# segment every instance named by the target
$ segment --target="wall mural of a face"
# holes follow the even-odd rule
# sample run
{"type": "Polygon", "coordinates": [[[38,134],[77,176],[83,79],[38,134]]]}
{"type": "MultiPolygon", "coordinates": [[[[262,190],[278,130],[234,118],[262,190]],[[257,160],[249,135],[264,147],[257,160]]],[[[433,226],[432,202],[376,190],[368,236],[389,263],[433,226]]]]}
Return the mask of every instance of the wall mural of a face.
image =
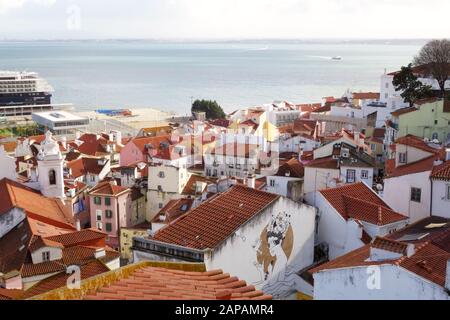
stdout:
{"type": "Polygon", "coordinates": [[[259,246],[257,250],[257,261],[263,268],[266,281],[273,274],[277,275],[283,272],[292,253],[294,240],[294,235],[290,220],[291,220],[291,216],[285,212],[281,212],[273,216],[267,227],[262,232],[258,242],[259,246]]]}

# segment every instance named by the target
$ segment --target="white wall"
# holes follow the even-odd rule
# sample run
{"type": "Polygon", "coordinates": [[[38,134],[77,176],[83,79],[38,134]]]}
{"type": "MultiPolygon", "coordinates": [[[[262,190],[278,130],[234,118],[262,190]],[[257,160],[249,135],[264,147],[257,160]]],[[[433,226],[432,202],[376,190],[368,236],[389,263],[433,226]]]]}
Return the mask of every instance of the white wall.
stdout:
{"type": "Polygon", "coordinates": [[[379,287],[376,282],[372,282],[372,278],[373,270],[366,267],[360,267],[325,270],[314,274],[314,299],[317,300],[448,300],[449,296],[443,288],[410,272],[402,267],[390,265],[380,265],[379,270],[379,287]],[[368,282],[374,290],[369,289],[368,282]]]}
{"type": "Polygon", "coordinates": [[[286,197],[288,196],[288,185],[289,181],[300,181],[303,179],[290,177],[274,176],[269,176],[267,177],[266,178],[266,191],[272,193],[280,195],[286,197]],[[274,180],[275,185],[276,186],[272,187],[270,181],[274,180]]]}
{"type": "Polygon", "coordinates": [[[429,177],[431,172],[429,170],[424,172],[385,179],[385,186],[383,194],[383,199],[393,210],[403,214],[410,218],[410,222],[412,223],[430,216],[431,189],[431,185],[429,177]],[[422,189],[421,196],[421,202],[419,203],[411,201],[411,187],[420,188],[422,189]]]}
{"type": "Polygon", "coordinates": [[[309,167],[305,167],[304,183],[304,187],[305,199],[309,205],[314,205],[314,192],[318,190],[326,189],[331,187],[335,187],[335,184],[333,183],[333,179],[337,179],[340,177],[340,173],[339,169],[326,169],[309,167]]]}
{"type": "Polygon", "coordinates": [[[299,281],[296,273],[312,264],[314,255],[314,231],[316,210],[312,207],[296,203],[288,199],[280,198],[276,203],[268,208],[262,213],[238,229],[236,233],[213,251],[210,257],[205,256],[205,263],[208,270],[220,268],[226,272],[245,280],[250,284],[277,298],[286,298],[297,290],[295,284],[299,281]],[[261,235],[272,219],[272,217],[284,212],[291,215],[290,222],[293,232],[293,248],[292,253],[288,259],[283,254],[277,255],[277,260],[273,268],[269,268],[270,272],[266,281],[263,267],[258,261],[257,256],[261,246],[261,235]]]}
{"type": "Polygon", "coordinates": [[[438,216],[450,219],[450,199],[447,198],[447,190],[450,185],[450,181],[433,180],[432,197],[432,215],[438,216]]]}
{"type": "Polygon", "coordinates": [[[347,170],[355,170],[356,174],[356,181],[354,182],[363,182],[370,187],[373,185],[373,171],[374,171],[373,167],[351,167],[341,166],[340,170],[341,174],[341,180],[346,183],[347,175],[347,170]],[[362,176],[362,171],[364,170],[368,171],[368,178],[363,179],[362,176]]]}
{"type": "Polygon", "coordinates": [[[364,245],[364,243],[360,240],[362,235],[362,230],[358,224],[351,220],[346,221],[329,203],[320,193],[317,193],[317,205],[319,217],[318,238],[318,244],[325,243],[329,246],[329,259],[332,260],[364,245]]]}

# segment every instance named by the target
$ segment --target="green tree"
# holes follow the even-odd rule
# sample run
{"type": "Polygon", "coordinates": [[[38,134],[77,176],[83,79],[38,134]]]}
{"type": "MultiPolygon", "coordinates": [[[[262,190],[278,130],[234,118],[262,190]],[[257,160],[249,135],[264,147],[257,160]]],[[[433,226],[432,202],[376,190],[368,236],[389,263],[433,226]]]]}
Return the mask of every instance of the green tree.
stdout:
{"type": "Polygon", "coordinates": [[[400,71],[394,76],[393,83],[396,91],[402,91],[401,96],[404,100],[406,102],[413,106],[415,102],[421,99],[431,97],[433,96],[432,86],[424,85],[414,74],[412,68],[412,63],[407,66],[403,66],[400,71]]]}
{"type": "Polygon", "coordinates": [[[222,108],[216,101],[206,100],[195,100],[192,105],[191,111],[192,113],[197,112],[204,112],[206,113],[206,117],[208,120],[223,119],[226,117],[226,116],[222,108]]]}

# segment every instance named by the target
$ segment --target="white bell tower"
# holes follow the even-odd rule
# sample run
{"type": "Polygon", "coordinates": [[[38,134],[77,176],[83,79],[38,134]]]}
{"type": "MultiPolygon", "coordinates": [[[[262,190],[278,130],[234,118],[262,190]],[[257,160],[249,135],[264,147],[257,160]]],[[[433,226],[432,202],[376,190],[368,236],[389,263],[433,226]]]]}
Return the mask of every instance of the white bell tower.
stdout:
{"type": "Polygon", "coordinates": [[[52,138],[52,133],[48,130],[45,135],[46,136],[45,140],[41,143],[38,155],[37,154],[38,166],[38,181],[40,186],[40,190],[43,195],[50,198],[65,198],[64,187],[63,164],[64,159],[60,151],[58,143],[52,138]]]}

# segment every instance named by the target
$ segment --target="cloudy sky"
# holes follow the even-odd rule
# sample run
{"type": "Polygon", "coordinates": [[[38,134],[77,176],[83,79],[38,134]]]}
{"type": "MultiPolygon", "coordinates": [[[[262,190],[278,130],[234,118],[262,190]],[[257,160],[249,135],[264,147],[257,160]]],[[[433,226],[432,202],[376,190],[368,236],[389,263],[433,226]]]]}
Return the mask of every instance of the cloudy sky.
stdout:
{"type": "Polygon", "coordinates": [[[449,0],[202,0],[0,0],[0,39],[30,39],[147,38],[202,39],[225,38],[437,38],[450,37],[450,29],[448,25],[449,0]]]}

